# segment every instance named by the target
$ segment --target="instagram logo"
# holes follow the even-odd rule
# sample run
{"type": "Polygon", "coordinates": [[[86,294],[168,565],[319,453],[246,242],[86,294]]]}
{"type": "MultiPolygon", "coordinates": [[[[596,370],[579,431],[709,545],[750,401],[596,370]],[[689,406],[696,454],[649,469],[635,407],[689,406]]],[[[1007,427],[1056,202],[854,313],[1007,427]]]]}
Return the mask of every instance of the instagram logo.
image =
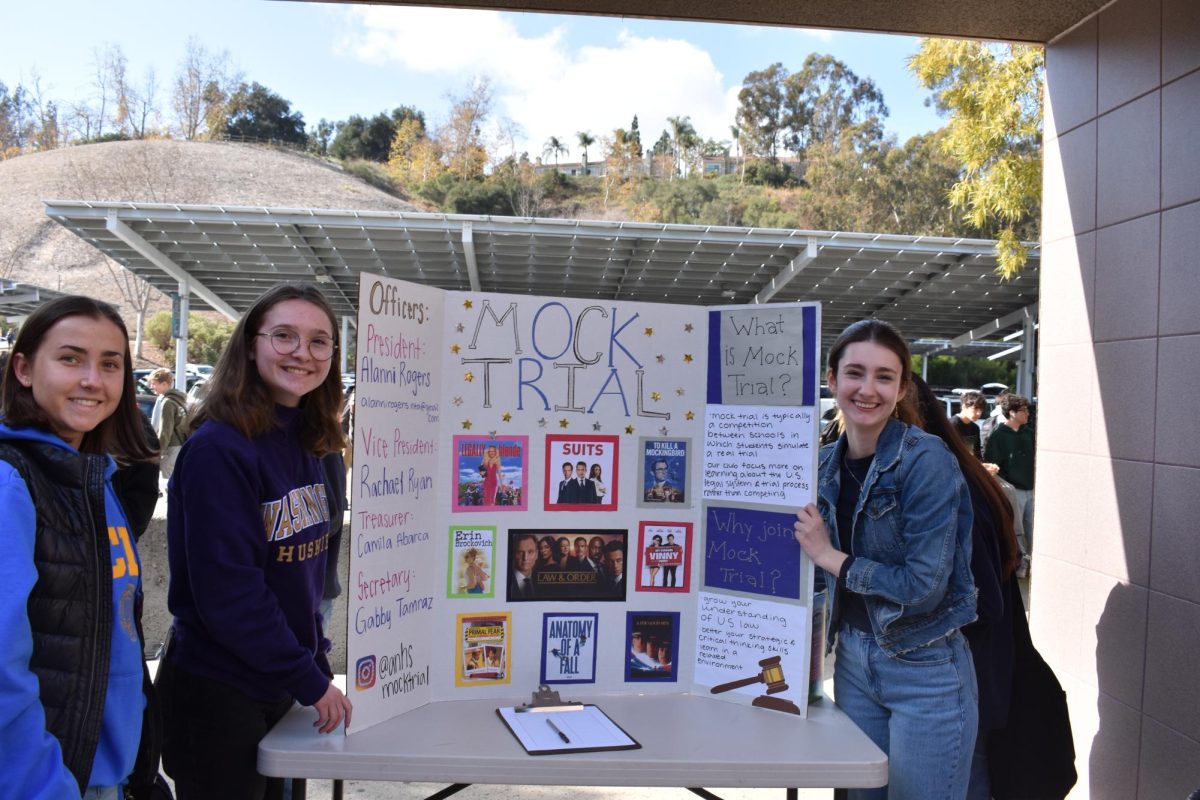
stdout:
{"type": "Polygon", "coordinates": [[[363,691],[372,687],[376,681],[376,657],[373,655],[369,655],[358,660],[356,664],[355,678],[356,691],[363,691]]]}

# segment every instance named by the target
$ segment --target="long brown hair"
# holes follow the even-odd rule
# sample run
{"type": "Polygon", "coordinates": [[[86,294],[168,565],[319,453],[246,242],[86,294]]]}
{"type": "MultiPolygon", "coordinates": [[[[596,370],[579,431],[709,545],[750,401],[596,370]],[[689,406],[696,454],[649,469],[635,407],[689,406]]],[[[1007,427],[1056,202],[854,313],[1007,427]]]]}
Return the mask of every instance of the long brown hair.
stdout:
{"type": "Polygon", "coordinates": [[[827,369],[836,376],[841,357],[848,346],[855,343],[867,341],[880,345],[896,354],[901,364],[900,388],[905,395],[897,402],[894,415],[909,424],[920,425],[920,420],[913,397],[913,378],[911,354],[907,342],[899,331],[891,324],[881,320],[869,318],[853,323],[844,329],[831,346],[827,358],[827,369]]]}
{"type": "MultiPolygon", "coordinates": [[[[336,319],[330,304],[316,286],[297,284],[279,284],[262,294],[238,323],[210,378],[212,389],[193,414],[190,425],[195,431],[204,420],[211,418],[231,426],[248,438],[258,438],[278,425],[274,402],[268,389],[250,357],[256,334],[266,313],[280,302],[296,299],[305,301],[321,309],[328,318],[335,346],[331,360],[336,359],[339,345],[336,319]]],[[[344,449],[346,443],[341,429],[342,387],[340,376],[332,362],[326,378],[318,387],[301,398],[300,440],[303,447],[319,456],[344,449]]]]}
{"type": "MultiPolygon", "coordinates": [[[[57,298],[38,307],[22,324],[12,348],[13,355],[21,353],[27,361],[32,362],[46,335],[53,326],[65,318],[80,316],[99,321],[107,320],[117,326],[124,340],[122,392],[116,408],[112,414],[83,436],[79,451],[96,454],[110,454],[123,463],[155,460],[158,455],[157,449],[149,443],[145,434],[142,415],[137,404],[127,329],[117,310],[110,304],[84,296],[69,295],[57,298]]],[[[12,427],[31,426],[52,432],[52,422],[34,398],[32,388],[23,386],[15,374],[15,358],[10,357],[4,368],[3,383],[0,387],[0,402],[5,424],[12,427]]]]}
{"type": "Polygon", "coordinates": [[[921,427],[927,432],[937,436],[945,442],[956,459],[966,481],[981,493],[994,518],[999,538],[1003,575],[1006,580],[1013,574],[1020,560],[1018,545],[1014,530],[1014,513],[999,484],[985,469],[982,464],[968,448],[962,437],[950,427],[944,406],[921,378],[914,376],[913,382],[916,392],[917,408],[922,417],[921,427]]]}

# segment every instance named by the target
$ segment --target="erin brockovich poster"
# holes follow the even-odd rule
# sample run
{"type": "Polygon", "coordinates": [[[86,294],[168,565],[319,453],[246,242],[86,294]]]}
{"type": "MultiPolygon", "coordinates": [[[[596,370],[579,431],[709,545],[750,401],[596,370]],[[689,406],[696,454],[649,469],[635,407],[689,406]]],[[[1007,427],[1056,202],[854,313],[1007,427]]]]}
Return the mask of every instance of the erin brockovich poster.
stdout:
{"type": "Polygon", "coordinates": [[[448,594],[449,598],[490,598],[494,596],[496,526],[451,526],[449,531],[448,594]]]}
{"type": "Polygon", "coordinates": [[[454,487],[452,510],[456,512],[511,511],[527,510],[527,499],[525,493],[528,471],[528,436],[497,438],[462,436],[453,436],[453,456],[452,461],[454,487]]]}

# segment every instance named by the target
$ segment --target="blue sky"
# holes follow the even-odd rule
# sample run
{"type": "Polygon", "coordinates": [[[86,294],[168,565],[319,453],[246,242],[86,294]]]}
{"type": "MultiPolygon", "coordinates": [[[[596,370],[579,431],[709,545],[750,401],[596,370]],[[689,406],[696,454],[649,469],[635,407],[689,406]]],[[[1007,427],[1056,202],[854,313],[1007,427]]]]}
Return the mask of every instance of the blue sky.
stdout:
{"type": "MultiPolygon", "coordinates": [[[[227,51],[235,68],[288,99],[310,125],[320,119],[341,120],[354,113],[368,115],[400,105],[417,106],[434,126],[447,117],[450,95],[464,95],[475,76],[488,75],[493,83],[495,122],[507,117],[520,127],[517,148],[537,157],[551,134],[575,145],[576,131],[589,130],[597,139],[638,116],[644,144],[654,141],[669,116],[689,115],[701,136],[728,140],[738,90],[746,74],[777,61],[796,71],[809,52],[830,53],[880,86],[891,112],[886,128],[901,141],[944,124],[904,65],[920,41],[911,37],[748,26],[426,8],[400,8],[244,0],[105,0],[58,0],[52,3],[22,3],[6,11],[6,27],[13,32],[0,50],[0,82],[28,84],[36,69],[48,96],[69,103],[89,100],[93,49],[119,43],[129,61],[129,74],[136,84],[150,65],[156,70],[161,107],[169,110],[168,91],[190,35],[212,52],[227,51]]],[[[495,129],[488,134],[499,144],[502,135],[495,129]]]]}

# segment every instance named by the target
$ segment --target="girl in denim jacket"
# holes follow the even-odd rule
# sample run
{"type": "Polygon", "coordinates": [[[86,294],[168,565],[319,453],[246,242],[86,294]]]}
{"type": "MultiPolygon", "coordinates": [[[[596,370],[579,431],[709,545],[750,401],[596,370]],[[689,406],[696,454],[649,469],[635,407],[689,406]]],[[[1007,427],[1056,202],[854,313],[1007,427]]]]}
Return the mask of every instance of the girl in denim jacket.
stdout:
{"type": "Polygon", "coordinates": [[[845,329],[829,352],[827,380],[844,418],[844,434],[821,451],[817,502],[798,511],[795,532],[801,546],[835,588],[829,644],[836,640],[835,701],[889,757],[889,784],[886,788],[850,791],[850,798],[961,800],[966,794],[978,722],[977,686],[970,653],[960,628],[976,617],[976,592],[970,568],[972,503],[957,463],[943,441],[896,417],[899,412],[916,420],[903,402],[911,389],[911,360],[906,342],[893,326],[877,320],[862,320],[845,329]]]}

